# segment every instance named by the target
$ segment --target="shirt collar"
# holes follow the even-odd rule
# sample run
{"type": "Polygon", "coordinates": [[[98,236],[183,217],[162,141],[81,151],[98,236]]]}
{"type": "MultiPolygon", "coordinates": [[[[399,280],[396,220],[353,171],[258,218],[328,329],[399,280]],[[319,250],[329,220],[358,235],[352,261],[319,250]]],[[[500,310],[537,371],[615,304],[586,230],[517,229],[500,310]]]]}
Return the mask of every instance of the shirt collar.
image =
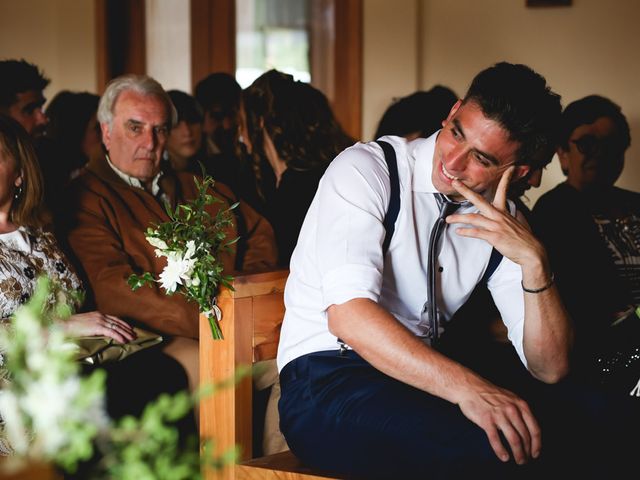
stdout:
{"type": "MultiPolygon", "coordinates": [[[[145,190],[143,183],[137,178],[129,175],[123,172],[119,169],[111,162],[108,154],[106,154],[106,159],[108,164],[111,168],[124,182],[133,187],[138,188],[145,190]]],[[[159,180],[162,174],[161,170],[153,179],[151,185],[151,192],[153,196],[157,196],[160,191],[159,180]]]]}

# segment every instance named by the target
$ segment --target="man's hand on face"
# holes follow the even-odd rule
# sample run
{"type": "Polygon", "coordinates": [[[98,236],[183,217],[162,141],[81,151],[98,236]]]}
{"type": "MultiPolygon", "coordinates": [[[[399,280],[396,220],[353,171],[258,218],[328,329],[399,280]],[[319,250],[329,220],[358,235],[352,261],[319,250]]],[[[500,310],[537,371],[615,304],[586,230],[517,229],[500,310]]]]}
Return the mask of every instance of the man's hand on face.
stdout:
{"type": "Polygon", "coordinates": [[[449,224],[459,223],[467,226],[457,228],[456,233],[462,236],[482,239],[488,242],[502,254],[514,262],[522,266],[528,262],[537,263],[546,257],[544,249],[539,241],[535,238],[523,217],[517,218],[510,215],[507,206],[507,192],[515,167],[511,166],[502,174],[493,202],[489,202],[480,194],[473,191],[458,180],[453,180],[452,185],[456,191],[478,208],[479,213],[455,214],[448,216],[446,220],[449,224]]]}

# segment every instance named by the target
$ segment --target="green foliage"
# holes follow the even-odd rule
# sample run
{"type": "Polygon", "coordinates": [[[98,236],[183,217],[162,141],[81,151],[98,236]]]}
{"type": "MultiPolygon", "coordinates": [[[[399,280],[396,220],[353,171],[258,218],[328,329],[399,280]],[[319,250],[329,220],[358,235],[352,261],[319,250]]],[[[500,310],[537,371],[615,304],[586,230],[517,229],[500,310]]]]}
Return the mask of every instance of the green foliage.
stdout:
{"type": "Polygon", "coordinates": [[[180,444],[179,433],[174,423],[190,413],[194,405],[190,397],[186,392],[180,392],[172,396],[164,394],[147,406],[139,419],[131,416],[125,417],[112,427],[110,433],[110,442],[103,445],[104,455],[100,464],[100,478],[116,478],[126,480],[156,479],[161,480],[183,480],[200,478],[200,459],[196,437],[188,439],[184,444],[180,444]]]}
{"type": "Polygon", "coordinates": [[[0,349],[3,353],[6,381],[0,396],[0,416],[4,421],[3,429],[0,433],[10,443],[16,457],[44,461],[52,461],[68,471],[74,472],[80,462],[90,459],[93,453],[92,439],[107,426],[107,418],[103,411],[104,372],[97,371],[87,377],[79,377],[79,366],[74,359],[74,345],[66,337],[60,324],[52,319],[69,314],[70,308],[51,303],[50,282],[44,277],[39,279],[34,294],[28,303],[14,313],[8,328],[0,328],[0,349]]]}
{"type": "Polygon", "coordinates": [[[199,399],[220,389],[232,387],[248,370],[239,368],[236,376],[224,382],[205,388],[194,398],[184,391],[173,395],[164,394],[146,406],[140,418],[126,416],[113,424],[106,415],[104,400],[105,388],[105,372],[98,369],[87,376],[80,376],[80,365],[75,361],[74,344],[66,336],[59,323],[52,320],[69,309],[50,303],[49,281],[41,277],[31,300],[14,314],[9,328],[0,328],[0,365],[6,369],[8,379],[0,392],[0,416],[4,421],[0,426],[0,438],[6,439],[13,449],[15,462],[51,462],[72,475],[82,465],[82,478],[96,479],[151,480],[188,480],[201,478],[202,463],[217,469],[237,459],[237,449],[232,449],[220,455],[213,455],[213,442],[205,443],[200,456],[197,437],[182,440],[175,422],[191,414],[199,399]],[[96,445],[101,455],[98,463],[92,461],[96,445]]]}

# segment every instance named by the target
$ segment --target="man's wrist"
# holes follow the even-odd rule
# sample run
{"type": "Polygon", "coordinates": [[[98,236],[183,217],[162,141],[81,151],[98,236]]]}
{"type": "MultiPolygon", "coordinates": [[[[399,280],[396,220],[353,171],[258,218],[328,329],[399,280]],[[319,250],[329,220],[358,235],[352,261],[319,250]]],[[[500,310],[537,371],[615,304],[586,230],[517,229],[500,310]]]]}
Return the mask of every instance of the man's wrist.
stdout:
{"type": "Polygon", "coordinates": [[[545,256],[543,257],[534,259],[526,264],[521,266],[522,270],[522,281],[523,289],[535,290],[547,285],[551,282],[551,284],[553,275],[545,256]]]}
{"type": "Polygon", "coordinates": [[[544,285],[534,288],[532,288],[526,287],[524,281],[521,281],[521,286],[524,292],[529,293],[535,294],[540,293],[552,287],[554,283],[554,275],[552,272],[549,279],[544,285]]]}

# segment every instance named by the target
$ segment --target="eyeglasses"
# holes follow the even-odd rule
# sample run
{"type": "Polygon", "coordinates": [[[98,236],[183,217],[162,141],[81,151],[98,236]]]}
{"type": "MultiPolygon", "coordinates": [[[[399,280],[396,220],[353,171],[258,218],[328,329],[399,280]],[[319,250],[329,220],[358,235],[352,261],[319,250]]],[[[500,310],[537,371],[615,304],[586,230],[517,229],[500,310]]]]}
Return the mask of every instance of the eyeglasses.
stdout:
{"type": "Polygon", "coordinates": [[[577,150],[586,157],[592,158],[600,156],[602,157],[606,157],[623,153],[623,149],[620,144],[619,139],[614,136],[598,137],[588,134],[576,139],[570,139],[569,141],[575,145],[577,150]]]}

